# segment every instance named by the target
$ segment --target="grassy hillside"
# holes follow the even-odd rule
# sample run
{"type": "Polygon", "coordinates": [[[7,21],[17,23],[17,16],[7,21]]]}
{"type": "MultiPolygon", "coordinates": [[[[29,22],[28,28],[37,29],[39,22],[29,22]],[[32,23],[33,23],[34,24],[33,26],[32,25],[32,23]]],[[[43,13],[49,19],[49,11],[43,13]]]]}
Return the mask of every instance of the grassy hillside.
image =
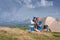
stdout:
{"type": "Polygon", "coordinates": [[[60,33],[56,32],[50,33],[52,32],[48,33],[50,32],[41,32],[43,33],[37,32],[29,32],[25,29],[27,29],[27,27],[18,27],[14,28],[4,27],[0,27],[0,40],[60,40],[60,33]]]}

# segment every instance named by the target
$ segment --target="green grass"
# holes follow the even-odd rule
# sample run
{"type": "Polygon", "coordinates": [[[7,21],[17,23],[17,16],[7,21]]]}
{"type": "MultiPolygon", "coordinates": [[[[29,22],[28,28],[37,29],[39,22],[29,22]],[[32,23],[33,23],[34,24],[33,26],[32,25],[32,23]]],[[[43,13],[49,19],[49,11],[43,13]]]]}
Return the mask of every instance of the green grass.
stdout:
{"type": "Polygon", "coordinates": [[[15,38],[14,38],[10,35],[0,34],[0,40],[15,40],[15,38]]]}
{"type": "MultiPolygon", "coordinates": [[[[57,36],[49,37],[51,38],[41,35],[33,34],[31,33],[27,33],[29,34],[25,34],[31,37],[32,38],[34,39],[32,40],[60,40],[60,36],[59,38],[60,34],[57,33],[52,33],[52,34],[57,36]],[[57,35],[55,34],[59,34],[57,35]]],[[[2,34],[0,36],[0,40],[18,40],[16,38],[12,38],[14,37],[10,35],[6,35],[2,34]]],[[[19,35],[22,36],[24,35],[19,35]]],[[[18,37],[19,37],[19,36],[18,35],[18,37]]]]}
{"type": "Polygon", "coordinates": [[[15,26],[10,28],[18,28],[22,30],[27,30],[28,28],[28,26],[15,26]]]}
{"type": "MultiPolygon", "coordinates": [[[[50,32],[50,34],[52,34],[52,36],[51,37],[45,36],[45,35],[40,35],[35,33],[32,33],[30,32],[30,33],[25,33],[26,34],[22,33],[22,34],[19,34],[19,35],[17,34],[17,35],[11,35],[11,34],[2,33],[0,32],[0,40],[20,40],[20,39],[18,39],[20,37],[20,38],[23,38],[23,40],[28,40],[28,39],[24,39],[27,38],[29,36],[29,38],[32,38],[32,40],[60,40],[60,33],[59,32],[50,32]],[[27,37],[24,37],[24,36],[27,36],[27,37]],[[16,36],[16,37],[15,36],[16,36]],[[17,37],[17,38],[16,38],[17,37]]],[[[24,27],[15,27],[15,28],[18,28],[22,30],[27,30],[28,27],[27,26],[24,26],[24,27]]],[[[49,32],[47,32],[47,35],[49,32]]]]}
{"type": "Polygon", "coordinates": [[[28,26],[24,26],[22,27],[18,27],[22,30],[27,30],[28,28],[28,26]]]}

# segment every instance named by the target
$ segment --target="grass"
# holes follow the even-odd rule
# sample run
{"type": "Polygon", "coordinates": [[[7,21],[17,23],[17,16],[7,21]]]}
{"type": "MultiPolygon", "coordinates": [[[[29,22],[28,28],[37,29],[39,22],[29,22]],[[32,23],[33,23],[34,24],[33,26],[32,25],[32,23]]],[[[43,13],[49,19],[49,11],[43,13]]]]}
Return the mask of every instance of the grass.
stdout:
{"type": "Polygon", "coordinates": [[[0,40],[60,40],[60,32],[45,32],[44,34],[44,32],[41,34],[37,32],[29,32],[24,30],[27,30],[28,27],[26,26],[23,27],[18,27],[12,28],[8,30],[4,29],[6,30],[2,29],[2,31],[0,28],[0,40]],[[47,37],[47,35],[48,35],[48,36],[47,37]],[[52,36],[51,37],[51,35],[52,35],[52,36]]]}

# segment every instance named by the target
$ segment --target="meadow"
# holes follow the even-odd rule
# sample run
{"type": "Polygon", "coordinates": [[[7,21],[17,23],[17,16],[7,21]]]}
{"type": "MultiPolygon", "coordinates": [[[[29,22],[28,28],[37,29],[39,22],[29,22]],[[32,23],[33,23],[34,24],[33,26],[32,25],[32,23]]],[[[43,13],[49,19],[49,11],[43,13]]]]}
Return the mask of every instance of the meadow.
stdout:
{"type": "Polygon", "coordinates": [[[28,32],[27,29],[29,27],[25,26],[23,27],[0,27],[0,40],[60,40],[60,32],[45,32],[41,33],[37,32],[28,32]]]}

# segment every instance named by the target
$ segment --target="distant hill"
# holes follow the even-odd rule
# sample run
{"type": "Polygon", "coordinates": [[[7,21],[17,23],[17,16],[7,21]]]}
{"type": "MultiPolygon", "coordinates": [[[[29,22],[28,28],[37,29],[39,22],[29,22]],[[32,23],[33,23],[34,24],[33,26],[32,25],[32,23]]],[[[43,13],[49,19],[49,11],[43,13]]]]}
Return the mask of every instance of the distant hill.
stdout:
{"type": "Polygon", "coordinates": [[[20,26],[29,25],[30,23],[30,19],[27,19],[23,21],[19,21],[15,20],[17,21],[6,22],[0,23],[0,26],[20,26]]]}
{"type": "Polygon", "coordinates": [[[23,21],[22,20],[21,24],[30,24],[31,19],[27,19],[23,21]]]}

